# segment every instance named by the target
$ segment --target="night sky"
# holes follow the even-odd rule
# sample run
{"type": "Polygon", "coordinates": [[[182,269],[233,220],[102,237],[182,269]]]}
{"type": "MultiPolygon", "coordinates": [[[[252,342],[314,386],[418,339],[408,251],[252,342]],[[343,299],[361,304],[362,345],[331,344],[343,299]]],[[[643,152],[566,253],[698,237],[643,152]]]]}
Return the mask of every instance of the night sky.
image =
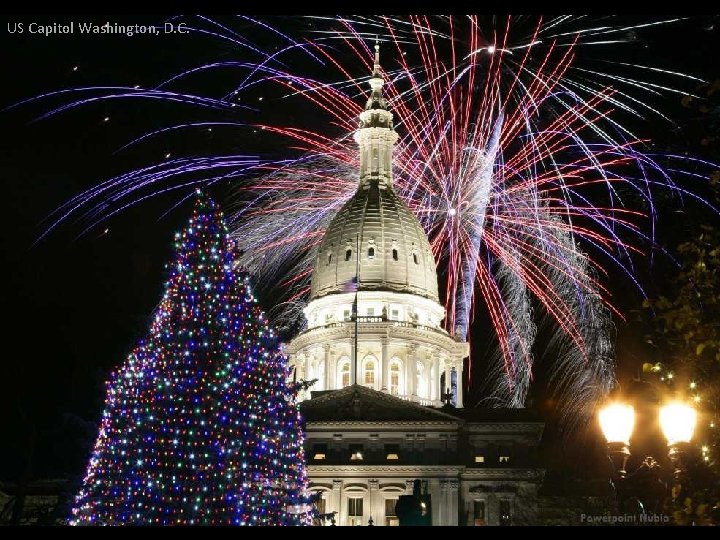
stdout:
{"type": "MultiPolygon", "coordinates": [[[[113,175],[172,156],[262,150],[263,139],[214,131],[179,137],[162,137],[136,151],[114,154],[120,146],[142,133],[198,114],[187,107],[136,101],[92,104],[43,121],[32,121],[63,100],[54,100],[2,111],[3,142],[0,152],[0,172],[4,188],[2,254],[6,274],[2,297],[3,314],[2,413],[1,417],[0,479],[14,479],[25,469],[29,455],[33,454],[33,477],[75,475],[84,468],[86,440],[92,439],[102,408],[104,381],[110,369],[121,362],[137,340],[143,336],[162,291],[164,265],[170,255],[171,237],[188,217],[189,203],[165,214],[181,197],[177,194],[160,197],[123,212],[104,226],[77,239],[83,225],[70,221],[35,245],[48,215],[71,196],[113,175]]],[[[1,107],[50,91],[89,85],[154,85],[181,70],[209,60],[238,59],[239,53],[227,44],[196,36],[129,37],[121,36],[33,36],[8,33],[7,22],[57,22],[57,17],[28,16],[2,20],[3,79],[1,107]]],[[[671,27],[638,32],[637,44],[628,47],[628,56],[661,67],[686,72],[712,81],[720,78],[720,20],[699,16],[671,27]]],[[[679,95],[666,98],[662,109],[679,123],[679,130],[657,119],[639,126],[644,134],[665,148],[702,154],[693,133],[691,113],[681,107],[679,95]]],[[[675,211],[678,205],[661,206],[660,243],[674,246],[695,220],[708,222],[707,213],[691,208],[681,215],[675,211]]],[[[622,374],[632,374],[647,353],[635,325],[618,321],[618,355],[622,374]]],[[[611,274],[609,282],[618,305],[630,315],[642,299],[627,281],[611,274]]],[[[659,258],[652,268],[640,259],[638,274],[650,293],[662,287],[669,264],[659,258]]],[[[322,120],[310,110],[287,109],[271,108],[271,119],[286,115],[296,124],[318,129],[322,120]]],[[[166,20],[158,16],[82,16],[84,21],[153,24],[166,20]]],[[[203,78],[201,90],[219,97],[232,81],[232,73],[203,78]]],[[[484,317],[479,313],[475,328],[478,351],[485,345],[484,317]]],[[[211,191],[221,202],[229,196],[230,185],[217,185],[211,191]]],[[[304,23],[280,17],[272,22],[300,28],[304,23]]],[[[224,18],[241,31],[248,30],[240,22],[224,18]]],[[[273,298],[261,298],[262,304],[271,305],[273,298]]]]}

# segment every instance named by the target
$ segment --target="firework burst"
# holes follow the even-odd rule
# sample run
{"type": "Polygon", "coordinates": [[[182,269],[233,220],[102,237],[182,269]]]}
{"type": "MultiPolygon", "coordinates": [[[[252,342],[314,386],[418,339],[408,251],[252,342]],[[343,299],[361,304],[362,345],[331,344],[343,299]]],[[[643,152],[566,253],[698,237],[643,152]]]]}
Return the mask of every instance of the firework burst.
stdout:
{"type": "MultiPolygon", "coordinates": [[[[343,83],[332,85],[286,72],[278,82],[326,112],[343,131],[351,132],[359,109],[362,77],[352,77],[334,49],[346,46],[369,73],[371,53],[366,43],[373,31],[386,37],[385,54],[396,60],[385,73],[388,101],[396,116],[401,137],[396,147],[395,188],[418,217],[428,233],[436,260],[445,271],[446,328],[461,340],[467,340],[474,309],[483,304],[497,336],[497,352],[489,360],[488,402],[499,406],[523,407],[531,380],[537,330],[534,314],[538,307],[554,322],[555,332],[543,356],[552,356],[551,374],[568,412],[589,412],[614,384],[612,311],[616,312],[599,278],[608,260],[632,274],[629,261],[638,239],[647,240],[643,226],[653,221],[653,189],[679,189],[655,160],[640,151],[644,144],[612,116],[616,109],[633,116],[662,113],[630,92],[675,91],[671,88],[574,65],[577,51],[582,46],[627,40],[628,27],[602,26],[563,32],[564,25],[579,22],[569,17],[531,23],[509,17],[484,32],[479,18],[467,19],[412,17],[407,20],[346,18],[335,22],[338,28],[312,43],[317,54],[338,70],[343,83]],[[624,205],[629,189],[646,204],[643,212],[624,205]],[[416,64],[407,59],[410,50],[416,64]]],[[[292,289],[284,314],[298,316],[297,302],[307,295],[315,249],[331,217],[356,189],[357,150],[348,138],[330,139],[321,133],[266,126],[289,138],[306,154],[301,162],[262,179],[250,188],[260,201],[265,193],[279,194],[251,210],[239,210],[237,235],[250,245],[284,245],[279,257],[293,262],[280,265],[276,255],[269,260],[272,267],[292,268],[283,285],[292,289]],[[276,240],[262,241],[278,212],[288,224],[275,230],[276,240]]],[[[254,252],[243,261],[262,274],[266,255],[254,252]]]]}
{"type": "MultiPolygon", "coordinates": [[[[278,325],[297,330],[303,324],[302,313],[318,245],[332,217],[357,189],[358,152],[351,137],[366,96],[364,82],[372,67],[371,37],[381,36],[386,94],[399,134],[394,163],[395,189],[422,223],[443,276],[447,330],[462,341],[468,339],[475,310],[485,310],[497,337],[497,352],[487,359],[491,384],[487,402],[501,406],[523,407],[532,378],[535,357],[546,360],[567,412],[587,412],[614,385],[611,314],[616,311],[603,284],[607,264],[615,264],[632,279],[631,255],[653,236],[653,193],[659,189],[689,193],[670,178],[658,157],[646,153],[646,145],[620,119],[662,114],[653,99],[669,92],[688,93],[678,83],[696,83],[693,77],[646,66],[603,59],[591,64],[582,61],[584,49],[632,41],[638,28],[673,23],[674,19],[622,25],[611,18],[596,20],[566,16],[541,20],[525,17],[462,18],[413,16],[402,19],[383,17],[308,18],[312,31],[309,38],[245,16],[240,21],[273,36],[271,53],[219,22],[202,17],[191,20],[190,29],[235,44],[248,60],[206,64],[181,73],[153,89],[79,89],[83,96],[52,110],[48,115],[100,99],[135,98],[170,100],[238,114],[236,97],[260,86],[282,88],[283,98],[322,115],[325,127],[257,122],[223,122],[232,127],[262,129],[265,136],[274,136],[297,157],[220,156],[169,161],[114,178],[77,197],[61,208],[48,230],[78,211],[90,220],[89,227],[108,217],[104,204],[113,199],[117,211],[144,198],[191,185],[230,179],[238,183],[233,232],[242,249],[238,261],[259,278],[261,290],[280,292],[283,300],[271,313],[278,325]],[[241,70],[240,82],[220,98],[177,93],[167,89],[187,75],[223,67],[241,70]],[[541,314],[552,320],[555,330],[549,349],[538,351],[536,322],[541,314]],[[297,65],[321,67],[323,77],[313,77],[288,67],[297,65]]],[[[673,165],[673,178],[696,175],[694,163],[679,159],[673,165]]],[[[191,129],[211,123],[169,126],[132,142],[138,142],[174,129],[191,129]]]]}

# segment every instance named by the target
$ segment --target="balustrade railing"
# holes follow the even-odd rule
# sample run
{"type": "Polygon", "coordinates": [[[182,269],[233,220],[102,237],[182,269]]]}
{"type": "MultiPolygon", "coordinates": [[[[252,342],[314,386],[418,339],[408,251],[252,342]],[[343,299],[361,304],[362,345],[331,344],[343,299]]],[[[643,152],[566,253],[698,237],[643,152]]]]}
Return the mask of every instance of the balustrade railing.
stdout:
{"type": "MultiPolygon", "coordinates": [[[[413,328],[428,331],[441,333],[447,335],[447,332],[443,329],[439,327],[428,326],[406,321],[391,320],[380,316],[362,316],[358,317],[358,324],[366,324],[371,323],[375,324],[382,323],[386,323],[390,326],[408,328],[413,328]]],[[[343,321],[336,321],[328,322],[323,325],[319,325],[307,328],[308,330],[323,329],[337,328],[355,324],[354,319],[348,319],[343,321]]]]}

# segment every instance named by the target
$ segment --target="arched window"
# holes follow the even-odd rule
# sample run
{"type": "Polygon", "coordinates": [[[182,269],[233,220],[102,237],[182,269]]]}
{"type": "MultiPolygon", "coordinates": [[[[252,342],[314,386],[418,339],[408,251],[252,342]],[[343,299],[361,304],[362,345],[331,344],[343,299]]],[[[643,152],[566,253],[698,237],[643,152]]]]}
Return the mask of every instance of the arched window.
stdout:
{"type": "Polygon", "coordinates": [[[399,257],[398,256],[398,250],[394,248],[392,251],[392,256],[394,261],[398,261],[399,257]]]}
{"type": "Polygon", "coordinates": [[[363,367],[363,384],[368,387],[374,388],[375,384],[375,379],[376,361],[375,357],[371,356],[364,361],[363,367]]]}
{"type": "Polygon", "coordinates": [[[417,253],[413,253],[413,260],[416,265],[419,264],[417,253]]]}
{"type": "Polygon", "coordinates": [[[373,247],[369,247],[368,252],[368,258],[372,259],[373,258],[375,257],[375,248],[373,247]]]}
{"type": "Polygon", "coordinates": [[[390,386],[389,390],[392,395],[398,395],[402,393],[402,364],[401,360],[397,358],[393,358],[390,363],[390,386]]]}
{"type": "Polygon", "coordinates": [[[338,362],[337,367],[337,388],[342,388],[346,387],[350,385],[350,359],[346,357],[342,357],[338,362]]]}
{"type": "Polygon", "coordinates": [[[352,249],[347,249],[345,253],[345,261],[350,261],[352,256],[352,249]]]}
{"type": "Polygon", "coordinates": [[[416,377],[417,375],[416,389],[417,395],[424,398],[427,397],[427,388],[425,374],[425,368],[422,362],[418,361],[416,365],[416,377]]]}

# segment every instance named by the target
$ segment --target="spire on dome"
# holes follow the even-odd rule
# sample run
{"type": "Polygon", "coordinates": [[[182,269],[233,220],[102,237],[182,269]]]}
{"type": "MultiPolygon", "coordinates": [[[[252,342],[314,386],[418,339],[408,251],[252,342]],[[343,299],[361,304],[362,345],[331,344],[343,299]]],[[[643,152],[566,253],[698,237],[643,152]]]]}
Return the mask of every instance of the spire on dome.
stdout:
{"type": "Polygon", "coordinates": [[[388,105],[382,93],[384,82],[379,61],[379,41],[376,37],[375,49],[374,66],[369,82],[371,92],[364,110],[359,115],[359,129],[354,133],[354,138],[361,148],[360,179],[360,186],[364,189],[368,188],[371,182],[376,182],[384,189],[388,188],[392,189],[392,156],[393,146],[399,137],[393,126],[393,115],[388,109],[388,105]]]}
{"type": "Polygon", "coordinates": [[[380,62],[380,49],[379,40],[376,36],[375,49],[374,68],[369,83],[372,90],[369,98],[366,104],[365,110],[387,110],[387,103],[382,94],[382,89],[384,84],[384,80],[381,73],[380,62]]]}
{"type": "Polygon", "coordinates": [[[374,78],[382,78],[380,71],[380,56],[379,52],[380,50],[379,39],[376,35],[375,46],[374,45],[375,51],[374,68],[372,76],[374,78]]]}

